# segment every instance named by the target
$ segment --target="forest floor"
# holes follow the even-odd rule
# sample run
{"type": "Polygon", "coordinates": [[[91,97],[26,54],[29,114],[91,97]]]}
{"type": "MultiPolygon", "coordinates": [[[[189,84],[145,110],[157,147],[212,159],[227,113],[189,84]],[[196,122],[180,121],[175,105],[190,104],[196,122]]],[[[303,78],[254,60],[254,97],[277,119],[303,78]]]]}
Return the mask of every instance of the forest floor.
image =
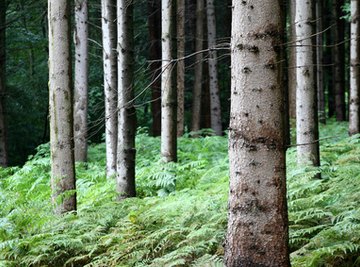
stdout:
{"type": "MultiPolygon", "coordinates": [[[[78,212],[60,217],[53,216],[50,201],[50,162],[48,145],[42,145],[23,167],[0,169],[0,266],[155,266],[222,266],[223,244],[227,221],[228,172],[227,137],[214,137],[190,138],[186,136],[179,139],[179,162],[163,165],[160,159],[160,140],[149,136],[140,128],[137,137],[137,198],[128,199],[119,203],[115,201],[114,181],[104,178],[105,150],[104,144],[89,146],[89,163],[77,165],[77,182],[78,212]]],[[[296,151],[294,146],[288,150],[287,165],[288,197],[291,259],[293,267],[326,266],[360,266],[360,136],[347,137],[347,125],[331,122],[321,128],[321,168],[298,168],[295,163],[296,151]],[[313,179],[314,175],[320,172],[322,179],[313,179]]]]}

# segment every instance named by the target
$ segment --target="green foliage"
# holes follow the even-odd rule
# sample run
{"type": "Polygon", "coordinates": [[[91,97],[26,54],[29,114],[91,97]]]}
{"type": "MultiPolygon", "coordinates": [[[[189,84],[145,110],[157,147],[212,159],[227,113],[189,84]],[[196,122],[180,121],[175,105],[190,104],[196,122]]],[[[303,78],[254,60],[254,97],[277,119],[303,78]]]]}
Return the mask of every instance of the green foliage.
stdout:
{"type": "MultiPolygon", "coordinates": [[[[48,145],[39,146],[37,153],[21,168],[0,169],[0,262],[0,266],[195,266],[223,266],[223,244],[227,220],[228,165],[226,137],[179,138],[179,163],[163,164],[159,156],[160,139],[147,136],[142,128],[137,137],[137,178],[138,198],[127,199],[121,202],[115,202],[115,181],[105,179],[104,144],[89,147],[89,163],[77,164],[77,191],[79,202],[77,215],[69,214],[58,218],[51,214],[49,150],[48,145]]],[[[358,193],[360,188],[360,136],[345,138],[340,128],[331,123],[321,131],[325,138],[331,132],[338,132],[341,137],[322,140],[322,166],[318,168],[297,168],[295,164],[296,151],[292,147],[288,153],[288,196],[291,256],[292,266],[358,266],[360,261],[360,214],[358,193]],[[320,172],[322,180],[313,179],[314,174],[320,172]]]]}

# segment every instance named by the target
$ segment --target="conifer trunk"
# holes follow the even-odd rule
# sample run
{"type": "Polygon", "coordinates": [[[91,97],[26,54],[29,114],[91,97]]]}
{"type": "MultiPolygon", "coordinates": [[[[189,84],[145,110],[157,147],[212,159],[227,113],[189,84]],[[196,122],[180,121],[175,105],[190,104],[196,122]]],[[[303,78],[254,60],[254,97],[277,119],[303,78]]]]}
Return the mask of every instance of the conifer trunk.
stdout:
{"type": "Polygon", "coordinates": [[[133,3],[126,0],[118,0],[117,5],[118,49],[118,132],[117,155],[117,175],[116,175],[118,199],[136,196],[135,183],[135,161],[136,151],[135,146],[136,124],[136,111],[134,105],[133,72],[134,57],[133,34],[133,3]]]}
{"type": "Polygon", "coordinates": [[[51,176],[52,197],[52,201],[55,207],[55,213],[59,214],[70,211],[76,210],[75,174],[74,161],[73,118],[73,99],[72,66],[70,43],[70,12],[71,4],[69,0],[60,0],[54,1],[48,0],[49,32],[49,85],[50,127],[51,176]]]}
{"type": "Polygon", "coordinates": [[[185,82],[185,63],[184,59],[185,53],[185,0],[177,0],[177,59],[178,57],[177,66],[177,136],[182,136],[184,133],[184,104],[185,82]]]}
{"type": "Polygon", "coordinates": [[[290,266],[288,251],[288,235],[285,170],[284,115],[285,110],[283,105],[284,91],[282,71],[283,64],[281,48],[283,32],[282,21],[282,13],[280,1],[264,0],[260,1],[233,1],[233,7],[231,52],[232,60],[232,67],[231,106],[229,134],[230,185],[229,202],[229,214],[227,235],[225,251],[225,262],[227,267],[236,267],[240,266],[249,267],[257,266],[268,267],[285,267],[290,266]]]}
{"type": "Polygon", "coordinates": [[[290,24],[288,36],[289,43],[289,47],[288,52],[289,50],[288,61],[288,85],[289,91],[288,95],[289,111],[289,116],[292,120],[296,118],[296,47],[295,42],[296,38],[295,29],[295,8],[296,0],[290,0],[289,7],[290,24]]]}
{"type": "Polygon", "coordinates": [[[114,176],[116,172],[117,142],[117,115],[118,117],[117,108],[117,63],[116,46],[117,42],[116,23],[116,0],[102,0],[102,29],[103,51],[104,88],[105,102],[105,134],[106,156],[106,176],[109,177],[114,176]]]}
{"type": "Polygon", "coordinates": [[[75,153],[75,161],[87,162],[87,137],[88,95],[88,0],[75,0],[75,31],[74,35],[75,49],[75,72],[74,95],[74,131],[75,153]]]}
{"type": "Polygon", "coordinates": [[[360,120],[359,116],[360,110],[360,95],[359,97],[360,89],[360,45],[359,41],[360,35],[360,2],[357,0],[351,0],[351,30],[350,53],[350,91],[349,114],[349,134],[351,135],[356,134],[360,132],[360,120]]]}
{"type": "Polygon", "coordinates": [[[5,50],[6,42],[6,0],[0,0],[0,167],[6,167],[8,163],[7,151],[6,140],[6,131],[5,114],[5,110],[4,103],[5,105],[6,81],[5,83],[6,75],[6,48],[5,50]]]}

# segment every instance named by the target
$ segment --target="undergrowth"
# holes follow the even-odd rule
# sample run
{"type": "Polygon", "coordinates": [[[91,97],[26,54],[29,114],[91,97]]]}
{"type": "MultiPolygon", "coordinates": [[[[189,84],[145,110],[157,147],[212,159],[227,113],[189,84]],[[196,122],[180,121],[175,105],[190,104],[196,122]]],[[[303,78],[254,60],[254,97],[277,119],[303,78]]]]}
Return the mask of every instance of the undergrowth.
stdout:
{"type": "MultiPolygon", "coordinates": [[[[90,146],[89,162],[77,165],[78,212],[60,217],[53,216],[51,212],[48,145],[39,146],[37,153],[21,168],[0,169],[0,266],[155,266],[222,266],[223,245],[226,226],[228,179],[227,138],[223,137],[179,138],[179,162],[165,165],[160,161],[160,140],[142,133],[137,136],[137,198],[128,199],[119,203],[115,201],[114,181],[105,179],[104,168],[105,164],[104,155],[105,149],[103,144],[90,146]]],[[[322,140],[321,144],[322,166],[318,168],[298,168],[295,163],[296,156],[295,147],[288,150],[288,197],[290,232],[291,266],[360,266],[360,200],[358,196],[360,189],[360,136],[346,138],[346,124],[341,125],[330,122],[322,131],[322,137],[337,136],[322,140]],[[322,179],[318,180],[311,178],[320,171],[322,179]]]]}

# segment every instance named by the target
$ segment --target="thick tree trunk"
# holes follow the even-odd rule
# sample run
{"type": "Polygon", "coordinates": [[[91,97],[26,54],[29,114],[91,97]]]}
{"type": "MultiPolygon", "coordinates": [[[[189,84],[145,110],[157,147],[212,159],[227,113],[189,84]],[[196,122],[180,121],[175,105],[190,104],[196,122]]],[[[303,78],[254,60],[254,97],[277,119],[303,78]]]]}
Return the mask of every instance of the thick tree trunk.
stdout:
{"type": "Polygon", "coordinates": [[[87,0],[75,0],[75,31],[74,35],[75,51],[75,72],[74,95],[74,132],[75,154],[75,161],[87,162],[87,130],[88,90],[88,4],[87,0]]]}
{"type": "Polygon", "coordinates": [[[6,31],[6,0],[0,0],[0,167],[6,167],[8,163],[7,153],[6,140],[6,133],[5,112],[4,103],[5,98],[6,86],[5,80],[6,74],[6,53],[5,49],[6,43],[6,39],[5,35],[6,31]]]}
{"type": "Polygon", "coordinates": [[[288,235],[285,170],[285,149],[283,125],[283,115],[285,111],[283,104],[283,86],[281,48],[283,32],[281,14],[280,1],[264,0],[251,2],[239,1],[234,1],[232,25],[232,79],[229,145],[230,177],[229,216],[225,255],[226,266],[236,267],[241,266],[247,267],[260,266],[285,267],[290,265],[288,253],[288,235]]]}
{"type": "Polygon", "coordinates": [[[185,61],[181,58],[184,58],[185,54],[185,0],[177,0],[177,59],[178,57],[177,66],[177,124],[177,136],[182,136],[184,133],[184,104],[185,82],[185,61]]]}
{"type": "Polygon", "coordinates": [[[359,116],[360,110],[360,94],[359,96],[360,90],[360,45],[359,41],[360,33],[360,2],[357,0],[351,0],[351,30],[350,53],[350,91],[349,114],[349,134],[351,135],[356,134],[360,132],[360,120],[359,116]]]}
{"type": "Polygon", "coordinates": [[[105,104],[105,133],[106,155],[106,176],[109,177],[114,176],[116,172],[117,148],[117,115],[118,117],[117,108],[117,61],[116,46],[117,42],[116,23],[116,0],[102,0],[102,29],[103,51],[104,86],[105,104]]]}
{"type": "Polygon", "coordinates": [[[68,0],[48,1],[49,31],[49,90],[50,122],[50,138],[51,160],[51,176],[52,200],[55,207],[55,212],[59,214],[64,212],[76,210],[75,174],[74,161],[73,120],[73,95],[71,50],[70,47],[70,12],[71,2],[68,0]]]}
{"type": "Polygon", "coordinates": [[[122,199],[128,197],[133,197],[136,195],[135,184],[135,160],[136,152],[135,145],[136,123],[136,111],[134,107],[133,71],[134,58],[133,35],[133,3],[129,3],[128,0],[118,0],[117,3],[118,50],[118,133],[117,160],[117,174],[116,178],[117,184],[118,199],[122,199]]]}
{"type": "Polygon", "coordinates": [[[335,26],[333,27],[334,31],[334,39],[335,45],[333,49],[333,65],[334,63],[333,76],[334,78],[333,83],[335,99],[335,103],[336,121],[342,121],[346,120],[346,115],[345,92],[345,57],[344,28],[344,20],[342,19],[343,13],[341,9],[344,3],[344,0],[337,0],[333,1],[334,21],[335,26]]]}
{"type": "Polygon", "coordinates": [[[150,70],[152,74],[151,80],[152,102],[151,100],[152,123],[152,136],[160,136],[161,134],[161,73],[161,0],[148,0],[148,23],[149,37],[150,45],[149,50],[150,70]]]}
{"type": "Polygon", "coordinates": [[[312,23],[313,19],[312,12],[312,1],[307,1],[306,3],[298,2],[296,4],[296,44],[297,79],[296,104],[296,121],[297,145],[297,156],[299,164],[310,164],[314,166],[319,166],[319,146],[318,141],[317,104],[317,100],[315,86],[315,77],[312,38],[312,23]]]}
{"type": "Polygon", "coordinates": [[[203,55],[201,51],[203,50],[204,34],[204,0],[196,0],[196,17],[195,48],[195,53],[196,51],[195,60],[194,79],[194,83],[192,99],[192,125],[191,130],[195,132],[199,131],[201,126],[201,102],[203,75],[203,55]]]}
{"type": "Polygon", "coordinates": [[[318,104],[318,110],[319,122],[325,124],[326,120],[325,99],[324,88],[323,55],[323,15],[323,0],[316,0],[316,55],[317,77],[317,82],[318,104]]]}
{"type": "Polygon", "coordinates": [[[218,81],[217,64],[217,53],[215,49],[216,47],[216,22],[215,13],[214,0],[207,0],[207,4],[206,8],[207,14],[207,26],[208,46],[210,50],[209,53],[208,66],[209,64],[210,92],[210,97],[211,103],[210,101],[211,111],[211,126],[214,131],[216,135],[222,135],[221,110],[220,97],[218,81]]]}
{"type": "Polygon", "coordinates": [[[171,24],[172,4],[172,0],[162,0],[162,71],[161,79],[162,107],[161,136],[161,153],[164,161],[166,162],[177,161],[177,150],[176,113],[177,109],[176,104],[177,99],[176,92],[176,88],[172,84],[172,74],[173,64],[171,54],[171,24]]]}
{"type": "Polygon", "coordinates": [[[289,91],[288,95],[289,111],[289,116],[292,120],[296,118],[296,61],[295,30],[295,8],[296,0],[290,0],[289,7],[290,24],[288,36],[289,43],[288,56],[288,87],[289,91]]]}

